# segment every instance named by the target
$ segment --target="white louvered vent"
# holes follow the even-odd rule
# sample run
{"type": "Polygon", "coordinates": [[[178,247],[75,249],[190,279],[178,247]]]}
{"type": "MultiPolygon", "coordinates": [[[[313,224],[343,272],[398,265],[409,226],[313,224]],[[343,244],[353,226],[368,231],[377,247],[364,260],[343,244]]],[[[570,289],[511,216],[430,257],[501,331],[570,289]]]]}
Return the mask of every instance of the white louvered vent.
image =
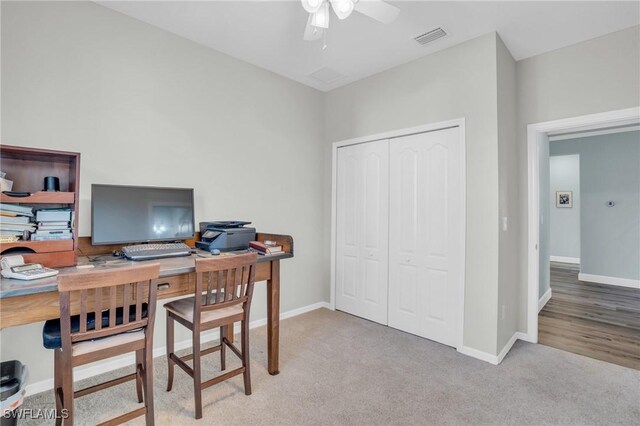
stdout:
{"type": "Polygon", "coordinates": [[[414,38],[419,45],[425,45],[443,37],[448,34],[440,27],[433,30],[418,36],[414,38]]]}

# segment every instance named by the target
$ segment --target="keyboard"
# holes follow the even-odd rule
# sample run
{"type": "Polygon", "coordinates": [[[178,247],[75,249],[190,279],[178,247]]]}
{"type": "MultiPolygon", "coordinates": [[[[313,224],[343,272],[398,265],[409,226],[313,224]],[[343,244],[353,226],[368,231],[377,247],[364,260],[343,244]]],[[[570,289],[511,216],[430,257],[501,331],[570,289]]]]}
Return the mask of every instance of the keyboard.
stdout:
{"type": "Polygon", "coordinates": [[[131,260],[145,260],[171,257],[188,256],[191,254],[191,248],[183,243],[163,243],[159,244],[143,244],[123,247],[122,252],[125,257],[131,260]]]}

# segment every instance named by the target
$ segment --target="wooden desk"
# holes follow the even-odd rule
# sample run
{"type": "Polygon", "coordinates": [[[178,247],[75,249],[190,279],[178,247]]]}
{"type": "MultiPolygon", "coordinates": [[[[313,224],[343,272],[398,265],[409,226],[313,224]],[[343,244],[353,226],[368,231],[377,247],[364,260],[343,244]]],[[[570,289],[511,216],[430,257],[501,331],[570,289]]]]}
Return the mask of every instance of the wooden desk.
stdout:
{"type": "MultiPolygon", "coordinates": [[[[59,317],[59,299],[55,276],[29,282],[2,278],[0,282],[0,329],[15,326],[44,321],[59,317]]],[[[291,244],[287,244],[288,252],[281,255],[259,257],[256,272],[256,282],[267,281],[267,332],[268,370],[271,375],[279,374],[279,327],[280,305],[280,260],[293,257],[291,236],[278,236],[288,238],[291,244]]],[[[200,257],[212,257],[208,252],[200,251],[188,257],[169,258],[153,260],[161,264],[160,277],[158,284],[158,300],[192,294],[195,290],[195,258],[200,257]]],[[[95,269],[109,269],[139,263],[125,260],[117,260],[108,262],[94,262],[95,269]]],[[[72,274],[78,271],[76,267],[60,268],[60,274],[72,274]]],[[[78,265],[90,264],[87,257],[78,258],[78,265]]]]}

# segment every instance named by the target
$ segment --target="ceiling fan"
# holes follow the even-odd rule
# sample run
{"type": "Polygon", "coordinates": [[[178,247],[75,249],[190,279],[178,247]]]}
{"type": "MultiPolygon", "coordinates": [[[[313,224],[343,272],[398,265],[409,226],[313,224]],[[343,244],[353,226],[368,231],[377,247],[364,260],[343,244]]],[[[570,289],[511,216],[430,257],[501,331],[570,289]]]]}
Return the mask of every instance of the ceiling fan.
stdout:
{"type": "Polygon", "coordinates": [[[331,8],[340,20],[346,19],[354,10],[378,21],[386,24],[395,20],[399,13],[399,9],[381,0],[301,0],[304,9],[310,13],[304,33],[304,40],[316,40],[322,37],[329,24],[330,12],[331,8]]]}

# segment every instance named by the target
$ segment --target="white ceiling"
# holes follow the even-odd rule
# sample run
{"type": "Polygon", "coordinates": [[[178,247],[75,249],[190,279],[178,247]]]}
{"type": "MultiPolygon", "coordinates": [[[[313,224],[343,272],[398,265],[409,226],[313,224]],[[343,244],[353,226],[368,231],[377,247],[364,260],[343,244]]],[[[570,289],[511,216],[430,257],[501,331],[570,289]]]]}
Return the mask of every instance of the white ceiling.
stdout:
{"type": "Polygon", "coordinates": [[[497,31],[516,60],[536,55],[629,27],[640,23],[640,1],[588,1],[474,2],[388,1],[400,8],[399,18],[393,23],[385,25],[355,12],[343,22],[332,15],[324,51],[322,41],[303,41],[302,36],[308,16],[298,0],[282,1],[98,1],[102,5],[196,42],[320,90],[327,91],[493,31],[497,31]],[[449,35],[426,46],[420,46],[412,38],[441,26],[449,35]],[[309,75],[325,66],[345,76],[329,84],[316,80],[309,75]]]}

